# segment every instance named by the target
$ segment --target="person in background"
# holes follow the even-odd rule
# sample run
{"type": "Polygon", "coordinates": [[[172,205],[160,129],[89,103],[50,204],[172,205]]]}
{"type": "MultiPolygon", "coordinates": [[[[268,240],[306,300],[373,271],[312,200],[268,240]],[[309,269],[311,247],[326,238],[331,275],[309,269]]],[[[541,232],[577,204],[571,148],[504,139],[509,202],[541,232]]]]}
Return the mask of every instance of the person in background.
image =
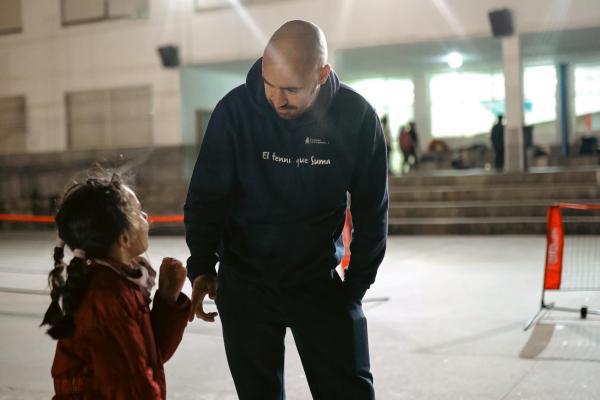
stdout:
{"type": "Polygon", "coordinates": [[[414,167],[418,165],[418,158],[419,142],[418,135],[416,130],[416,126],[414,121],[410,121],[412,122],[409,122],[409,126],[408,130],[412,143],[412,155],[414,159],[413,163],[414,167]]]}
{"type": "Polygon", "coordinates": [[[495,166],[496,170],[500,171],[503,169],[504,161],[504,134],[503,115],[498,115],[496,122],[492,128],[491,133],[491,142],[494,149],[495,155],[495,166]]]}
{"type": "Polygon", "coordinates": [[[414,143],[410,133],[408,127],[401,125],[398,139],[399,143],[399,147],[402,153],[402,162],[401,169],[403,173],[407,172],[410,168],[411,164],[411,156],[414,160],[415,151],[414,147],[414,143]]]}

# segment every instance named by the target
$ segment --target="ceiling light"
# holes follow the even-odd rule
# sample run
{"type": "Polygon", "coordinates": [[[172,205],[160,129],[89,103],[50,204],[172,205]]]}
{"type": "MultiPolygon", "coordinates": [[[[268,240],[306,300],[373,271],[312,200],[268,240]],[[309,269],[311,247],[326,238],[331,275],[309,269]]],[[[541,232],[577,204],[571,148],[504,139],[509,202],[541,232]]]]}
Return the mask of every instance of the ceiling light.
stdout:
{"type": "Polygon", "coordinates": [[[456,52],[451,52],[447,57],[447,62],[450,68],[456,69],[461,67],[463,64],[463,57],[460,53],[456,52]]]}

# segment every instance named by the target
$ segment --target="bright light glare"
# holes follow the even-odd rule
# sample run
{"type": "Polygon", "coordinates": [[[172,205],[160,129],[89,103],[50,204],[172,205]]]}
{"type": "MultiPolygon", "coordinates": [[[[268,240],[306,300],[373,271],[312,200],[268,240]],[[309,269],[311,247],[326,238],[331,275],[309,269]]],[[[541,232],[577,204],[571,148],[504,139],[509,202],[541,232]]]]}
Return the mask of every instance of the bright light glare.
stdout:
{"type": "Polygon", "coordinates": [[[233,8],[240,18],[246,25],[250,30],[258,42],[262,44],[266,44],[268,39],[267,35],[261,29],[253,18],[248,12],[245,7],[241,4],[239,0],[228,0],[230,4],[233,8]]]}
{"type": "Polygon", "coordinates": [[[451,52],[447,57],[447,62],[450,68],[456,69],[461,67],[463,64],[463,57],[460,53],[456,52],[451,52]]]}

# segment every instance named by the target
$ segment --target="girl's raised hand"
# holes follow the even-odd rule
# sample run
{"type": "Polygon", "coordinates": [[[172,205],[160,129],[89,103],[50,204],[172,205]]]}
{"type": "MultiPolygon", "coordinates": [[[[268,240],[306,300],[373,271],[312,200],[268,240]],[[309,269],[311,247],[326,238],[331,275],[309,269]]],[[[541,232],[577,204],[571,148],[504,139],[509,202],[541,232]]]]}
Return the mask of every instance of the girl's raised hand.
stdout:
{"type": "Polygon", "coordinates": [[[180,261],[173,258],[165,257],[162,261],[160,268],[159,279],[159,284],[158,291],[163,300],[170,304],[174,304],[177,300],[186,280],[187,272],[180,261]]]}

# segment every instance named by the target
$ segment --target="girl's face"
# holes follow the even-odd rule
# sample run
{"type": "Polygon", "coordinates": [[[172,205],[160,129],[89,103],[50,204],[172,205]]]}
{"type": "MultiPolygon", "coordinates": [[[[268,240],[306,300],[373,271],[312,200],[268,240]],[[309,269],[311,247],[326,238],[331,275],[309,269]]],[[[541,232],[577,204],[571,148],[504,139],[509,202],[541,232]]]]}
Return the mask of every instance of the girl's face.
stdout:
{"type": "Polygon", "coordinates": [[[133,258],[145,252],[148,247],[148,237],[149,225],[147,220],[148,216],[141,208],[141,204],[135,194],[130,188],[126,187],[126,190],[128,194],[128,199],[130,202],[131,209],[129,234],[132,240],[132,245],[130,251],[133,258]]]}

